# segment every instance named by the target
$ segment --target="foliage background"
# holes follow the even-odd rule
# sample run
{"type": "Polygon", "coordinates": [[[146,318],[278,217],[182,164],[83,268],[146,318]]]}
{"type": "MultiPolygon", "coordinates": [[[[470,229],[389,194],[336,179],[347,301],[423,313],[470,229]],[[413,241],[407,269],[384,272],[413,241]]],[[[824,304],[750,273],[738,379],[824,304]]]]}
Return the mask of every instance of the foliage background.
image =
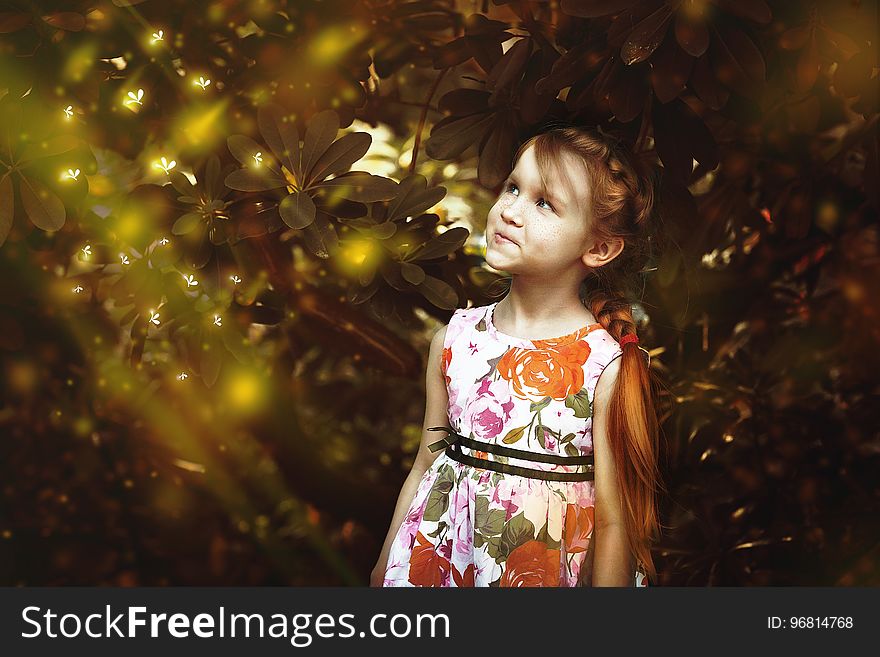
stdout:
{"type": "Polygon", "coordinates": [[[599,125],[654,155],[663,171],[658,213],[667,242],[636,306],[640,337],[667,387],[662,401],[665,444],[664,540],[655,553],[662,585],[877,585],[880,581],[878,366],[878,75],[876,2],[766,0],[357,1],[19,1],[0,5],[0,581],[5,585],[365,585],[383,540],[399,489],[418,444],[424,404],[424,357],[431,334],[455,307],[492,301],[500,275],[483,263],[485,217],[518,142],[552,119],[599,125]]]}

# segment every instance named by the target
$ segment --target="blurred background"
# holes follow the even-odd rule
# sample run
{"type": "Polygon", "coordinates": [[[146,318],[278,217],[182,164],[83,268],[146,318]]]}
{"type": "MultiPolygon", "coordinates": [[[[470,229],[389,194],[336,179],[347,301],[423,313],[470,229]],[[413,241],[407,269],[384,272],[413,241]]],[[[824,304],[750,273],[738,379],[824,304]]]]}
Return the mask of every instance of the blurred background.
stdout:
{"type": "Polygon", "coordinates": [[[483,262],[485,218],[518,143],[551,119],[600,126],[654,156],[662,172],[657,211],[665,242],[635,304],[641,342],[660,381],[664,447],[663,540],[655,552],[661,586],[880,585],[880,406],[878,402],[878,26],[876,2],[745,0],[320,1],[34,0],[0,7],[0,585],[366,585],[420,437],[424,408],[424,368],[430,337],[457,307],[490,303],[504,279],[483,262]]]}

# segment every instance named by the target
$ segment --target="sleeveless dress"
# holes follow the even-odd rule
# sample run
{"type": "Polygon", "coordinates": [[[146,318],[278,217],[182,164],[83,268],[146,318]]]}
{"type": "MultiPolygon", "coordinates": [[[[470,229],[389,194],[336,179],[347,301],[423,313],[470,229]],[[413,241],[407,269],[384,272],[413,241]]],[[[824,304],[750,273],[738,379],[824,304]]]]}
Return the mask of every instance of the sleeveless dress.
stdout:
{"type": "MultiPolygon", "coordinates": [[[[452,587],[590,586],[594,511],[594,481],[551,481],[499,472],[460,463],[442,452],[426,471],[390,548],[383,587],[435,586],[452,587]]],[[[563,337],[533,341],[498,332],[492,321],[495,304],[456,310],[447,327],[441,365],[448,389],[448,425],[459,434],[481,441],[539,453],[569,456],[592,455],[592,407],[596,382],[609,362],[623,353],[619,345],[599,323],[587,326],[563,337]]],[[[462,452],[480,458],[541,470],[576,471],[577,466],[543,463],[462,448],[462,452]]],[[[648,586],[645,572],[639,567],[633,576],[633,586],[648,586]]]]}

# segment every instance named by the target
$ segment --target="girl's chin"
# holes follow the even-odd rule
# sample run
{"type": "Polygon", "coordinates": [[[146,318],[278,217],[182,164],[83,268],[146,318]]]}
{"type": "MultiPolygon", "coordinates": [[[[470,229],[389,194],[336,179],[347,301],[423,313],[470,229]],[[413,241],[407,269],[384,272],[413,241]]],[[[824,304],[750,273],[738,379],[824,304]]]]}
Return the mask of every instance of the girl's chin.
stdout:
{"type": "Polygon", "coordinates": [[[492,268],[500,271],[505,269],[505,263],[503,258],[496,258],[491,254],[487,252],[487,253],[484,259],[485,263],[492,268]]]}

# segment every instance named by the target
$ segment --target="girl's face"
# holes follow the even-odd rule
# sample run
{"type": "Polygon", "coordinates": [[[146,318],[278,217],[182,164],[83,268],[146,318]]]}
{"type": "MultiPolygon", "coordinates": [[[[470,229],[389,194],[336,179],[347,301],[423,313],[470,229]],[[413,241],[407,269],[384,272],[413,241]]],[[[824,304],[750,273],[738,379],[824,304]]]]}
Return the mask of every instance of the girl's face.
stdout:
{"type": "Polygon", "coordinates": [[[578,267],[579,275],[585,274],[589,267],[585,257],[590,247],[584,197],[587,184],[586,171],[573,156],[566,154],[565,167],[570,185],[564,185],[562,180],[547,179],[552,188],[543,191],[533,145],[522,154],[510,176],[503,184],[499,197],[489,212],[487,220],[487,242],[486,261],[492,268],[514,274],[522,273],[530,275],[554,276],[578,267]]]}

